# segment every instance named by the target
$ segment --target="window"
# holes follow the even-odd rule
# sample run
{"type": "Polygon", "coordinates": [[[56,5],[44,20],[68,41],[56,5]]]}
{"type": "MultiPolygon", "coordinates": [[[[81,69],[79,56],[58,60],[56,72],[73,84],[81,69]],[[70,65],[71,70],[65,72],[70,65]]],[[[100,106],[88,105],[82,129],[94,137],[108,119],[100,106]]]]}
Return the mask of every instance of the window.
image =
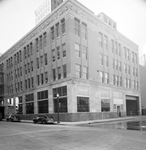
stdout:
{"type": "Polygon", "coordinates": [[[75,49],[77,58],[78,57],[82,56],[81,55],[80,52],[81,54],[80,49],[80,45],[77,43],[75,43],[75,49]]]}
{"type": "Polygon", "coordinates": [[[39,69],[39,58],[37,58],[37,69],[39,69]]]}
{"type": "Polygon", "coordinates": [[[118,61],[119,66],[117,67],[119,67],[119,71],[121,71],[122,67],[121,65],[121,61],[118,61]]]}
{"type": "Polygon", "coordinates": [[[30,103],[26,103],[26,114],[34,114],[34,102],[28,102],[30,103]]]}
{"type": "Polygon", "coordinates": [[[104,62],[103,58],[103,54],[101,53],[100,52],[99,57],[100,65],[103,65],[103,60],[104,62]]]}
{"type": "Polygon", "coordinates": [[[27,80],[25,80],[25,88],[27,91],[27,80]]]}
{"type": "Polygon", "coordinates": [[[33,46],[31,41],[30,46],[30,55],[33,55],[33,46]]]}
{"type": "Polygon", "coordinates": [[[48,113],[48,100],[41,100],[43,101],[38,101],[38,113],[48,113]]]}
{"type": "Polygon", "coordinates": [[[103,35],[100,31],[99,33],[99,43],[100,47],[103,47],[103,35]]]}
{"type": "Polygon", "coordinates": [[[77,112],[89,112],[89,97],[77,97],[77,112]]]}
{"type": "MultiPolygon", "coordinates": [[[[27,56],[26,47],[24,47],[24,57],[26,60],[27,56]]],[[[15,63],[16,65],[16,54],[14,57],[15,63]]]]}
{"type": "Polygon", "coordinates": [[[105,61],[104,59],[105,63],[105,66],[108,67],[108,56],[104,56],[105,61]]]}
{"type": "Polygon", "coordinates": [[[57,49],[57,58],[59,61],[60,57],[60,46],[58,46],[57,49]]]}
{"type": "Polygon", "coordinates": [[[66,65],[67,64],[63,65],[63,78],[66,78],[67,76],[67,70],[66,65]]]}
{"type": "Polygon", "coordinates": [[[48,83],[48,72],[45,72],[45,82],[48,83]]]}
{"type": "Polygon", "coordinates": [[[86,60],[87,60],[87,47],[86,46],[82,46],[82,58],[86,60]]]}
{"type": "Polygon", "coordinates": [[[30,54],[29,49],[29,45],[27,45],[27,55],[29,58],[30,54]]]}
{"type": "Polygon", "coordinates": [[[75,31],[75,35],[80,36],[80,22],[76,17],[74,20],[74,25],[75,29],[74,27],[75,31]]]}
{"type": "Polygon", "coordinates": [[[42,68],[43,65],[43,56],[40,56],[40,62],[42,68]]]}
{"type": "Polygon", "coordinates": [[[47,32],[43,33],[43,39],[44,47],[46,47],[47,39],[47,33],[45,33],[47,32]]]}
{"type": "Polygon", "coordinates": [[[76,64],[76,77],[81,78],[81,65],[76,64]]]}
{"type": "Polygon", "coordinates": [[[26,64],[28,65],[28,73],[30,73],[30,63],[26,64]]]}
{"type": "Polygon", "coordinates": [[[66,33],[65,32],[65,19],[62,19],[61,22],[62,34],[66,33]]]}
{"type": "Polygon", "coordinates": [[[63,57],[66,57],[66,44],[64,44],[66,43],[62,44],[62,51],[63,57]]]}
{"type": "Polygon", "coordinates": [[[58,80],[61,79],[61,67],[57,67],[58,76],[58,80]]]}
{"type": "Polygon", "coordinates": [[[100,82],[104,83],[104,74],[101,70],[99,73],[100,77],[100,82]]]}
{"type": "Polygon", "coordinates": [[[55,82],[56,78],[56,73],[55,69],[52,69],[53,79],[55,82]]]}
{"type": "Polygon", "coordinates": [[[37,85],[41,84],[40,83],[40,78],[38,74],[37,76],[37,85]]]}
{"type": "Polygon", "coordinates": [[[34,86],[34,81],[32,76],[31,78],[31,84],[33,88],[34,86]]]}
{"type": "Polygon", "coordinates": [[[107,51],[108,47],[108,38],[105,34],[104,36],[104,47],[107,51]]]}
{"type": "Polygon", "coordinates": [[[42,72],[41,77],[41,84],[44,84],[44,76],[42,72]]]}
{"type": "Polygon", "coordinates": [[[101,99],[101,110],[102,112],[106,111],[110,111],[110,99],[101,99]]]}
{"type": "Polygon", "coordinates": [[[48,63],[47,58],[47,53],[44,54],[45,60],[45,65],[49,64],[48,63]]]}
{"type": "Polygon", "coordinates": [[[36,50],[38,51],[39,50],[38,43],[38,38],[36,38],[36,50]]]}
{"type": "Polygon", "coordinates": [[[28,79],[28,88],[30,88],[30,79],[28,79]]]}
{"type": "Polygon", "coordinates": [[[69,111],[67,109],[67,86],[62,86],[64,87],[60,87],[53,89],[53,93],[54,105],[54,112],[57,113],[58,112],[58,108],[59,108],[59,112],[61,113],[69,111]],[[57,101],[57,96],[56,96],[58,92],[59,96],[59,107],[57,101]]]}
{"type": "Polygon", "coordinates": [[[106,73],[104,75],[104,81],[105,83],[109,83],[109,75],[110,74],[106,73]]]}
{"type": "Polygon", "coordinates": [[[83,67],[83,79],[88,79],[88,67],[83,67]]]}
{"type": "Polygon", "coordinates": [[[52,27],[51,30],[51,37],[53,41],[54,39],[54,27],[52,27]]]}
{"type": "Polygon", "coordinates": [[[114,40],[112,38],[111,43],[111,47],[113,54],[114,52],[114,40]]]}
{"type": "Polygon", "coordinates": [[[82,33],[82,38],[86,40],[87,38],[87,25],[84,23],[82,23],[82,26],[81,33],[82,31],[81,35],[82,33]]]}
{"type": "Polygon", "coordinates": [[[53,49],[52,52],[52,61],[55,62],[55,49],[53,49]]]}
{"type": "Polygon", "coordinates": [[[119,56],[121,56],[121,44],[119,42],[119,56]]]}
{"type": "Polygon", "coordinates": [[[33,61],[31,61],[31,71],[33,71],[33,61]]]}
{"type": "Polygon", "coordinates": [[[56,37],[59,37],[59,23],[57,23],[56,26],[56,37]]]}

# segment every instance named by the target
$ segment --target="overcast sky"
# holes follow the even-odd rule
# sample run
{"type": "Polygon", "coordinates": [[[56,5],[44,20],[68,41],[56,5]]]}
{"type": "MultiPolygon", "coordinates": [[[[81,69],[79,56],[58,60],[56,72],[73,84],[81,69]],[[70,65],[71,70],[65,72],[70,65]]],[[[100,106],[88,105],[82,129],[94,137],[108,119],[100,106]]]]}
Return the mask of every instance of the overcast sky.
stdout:
{"type": "MultiPolygon", "coordinates": [[[[117,23],[117,28],[119,32],[120,32],[133,41],[139,46],[140,46],[140,56],[142,53],[146,53],[146,0],[77,0],[94,12],[95,15],[100,14],[98,13],[103,12],[106,14],[117,23]]],[[[4,53],[7,50],[32,29],[35,25],[35,17],[34,13],[37,8],[41,5],[44,0],[0,0],[0,53],[4,53]]]]}

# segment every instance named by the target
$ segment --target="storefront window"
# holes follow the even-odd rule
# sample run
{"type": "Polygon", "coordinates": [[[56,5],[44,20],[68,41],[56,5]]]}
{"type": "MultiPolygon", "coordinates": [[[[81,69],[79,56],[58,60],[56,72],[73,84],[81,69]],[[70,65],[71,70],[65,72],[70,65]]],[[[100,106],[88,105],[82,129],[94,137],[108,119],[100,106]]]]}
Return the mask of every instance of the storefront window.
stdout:
{"type": "Polygon", "coordinates": [[[87,97],[77,97],[77,112],[89,112],[89,98],[87,97]]]}

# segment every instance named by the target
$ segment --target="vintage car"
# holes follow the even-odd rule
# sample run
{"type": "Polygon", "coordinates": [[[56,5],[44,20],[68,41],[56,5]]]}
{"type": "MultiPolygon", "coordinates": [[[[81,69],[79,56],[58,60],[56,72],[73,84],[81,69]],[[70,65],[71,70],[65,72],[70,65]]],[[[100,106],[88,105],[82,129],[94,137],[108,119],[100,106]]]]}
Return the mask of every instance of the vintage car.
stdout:
{"type": "Polygon", "coordinates": [[[21,120],[19,116],[12,114],[10,115],[8,115],[10,116],[6,118],[6,121],[16,122],[20,122],[20,120],[21,120]]]}
{"type": "Polygon", "coordinates": [[[49,123],[50,124],[54,124],[54,120],[53,117],[46,114],[42,115],[39,115],[35,118],[33,118],[33,122],[34,124],[38,123],[45,124],[49,123]]]}

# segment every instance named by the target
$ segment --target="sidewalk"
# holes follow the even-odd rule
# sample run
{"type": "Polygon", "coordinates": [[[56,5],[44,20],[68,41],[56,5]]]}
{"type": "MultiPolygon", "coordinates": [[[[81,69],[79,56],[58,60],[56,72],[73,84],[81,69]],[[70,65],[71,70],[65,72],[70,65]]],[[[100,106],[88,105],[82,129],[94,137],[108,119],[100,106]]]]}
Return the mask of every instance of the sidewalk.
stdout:
{"type": "MultiPolygon", "coordinates": [[[[74,125],[85,124],[100,123],[108,122],[119,121],[133,120],[137,118],[138,117],[122,117],[118,118],[113,118],[98,120],[90,120],[86,121],[72,122],[60,122],[59,125],[74,125]]],[[[21,122],[28,123],[33,123],[33,121],[31,120],[21,120],[21,122]]],[[[56,124],[58,124],[56,120],[55,123],[56,124]]]]}

